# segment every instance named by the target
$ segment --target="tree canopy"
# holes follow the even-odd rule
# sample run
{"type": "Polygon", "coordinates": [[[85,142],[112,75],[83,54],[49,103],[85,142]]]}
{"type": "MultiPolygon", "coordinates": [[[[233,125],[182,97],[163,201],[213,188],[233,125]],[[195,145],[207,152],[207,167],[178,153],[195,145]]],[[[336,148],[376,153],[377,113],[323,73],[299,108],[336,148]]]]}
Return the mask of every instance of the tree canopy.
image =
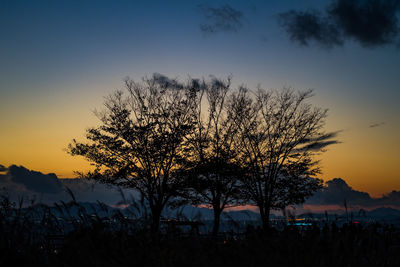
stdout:
{"type": "Polygon", "coordinates": [[[244,186],[243,196],[252,203],[258,206],[264,225],[268,224],[270,209],[281,209],[291,205],[300,204],[322,185],[322,181],[314,176],[320,173],[320,169],[314,156],[323,151],[324,147],[336,143],[335,137],[336,133],[323,133],[327,110],[315,107],[306,101],[312,96],[312,91],[296,92],[289,89],[270,91],[260,89],[252,96],[246,88],[241,88],[233,97],[230,108],[236,116],[235,121],[239,126],[241,138],[237,146],[240,150],[242,163],[249,169],[249,175],[242,179],[244,186]]]}
{"type": "Polygon", "coordinates": [[[159,228],[160,217],[164,208],[172,199],[183,198],[189,203],[209,205],[214,211],[214,235],[218,230],[220,215],[226,207],[240,203],[258,206],[263,224],[268,227],[270,209],[282,209],[288,206],[301,203],[321,186],[321,180],[316,177],[320,172],[315,155],[323,151],[326,146],[337,143],[335,133],[323,132],[327,110],[315,107],[307,101],[313,96],[311,91],[298,92],[289,89],[270,91],[259,89],[254,93],[243,87],[232,91],[230,77],[225,81],[213,77],[208,81],[189,78],[185,83],[155,73],[151,78],[144,78],[140,83],[127,78],[125,82],[126,92],[118,91],[106,98],[103,111],[95,112],[102,125],[86,130],[86,142],[73,141],[67,150],[71,155],[84,157],[94,165],[94,170],[80,175],[104,183],[136,189],[148,203],[152,216],[152,224],[154,231],[159,228]]]}
{"type": "Polygon", "coordinates": [[[185,159],[187,138],[195,129],[193,107],[196,103],[196,84],[194,80],[187,84],[182,84],[160,75],[155,75],[150,78],[144,78],[142,82],[138,83],[128,79],[125,82],[127,96],[122,91],[118,91],[106,98],[103,111],[96,113],[101,122],[101,126],[88,129],[86,133],[87,143],[82,143],[75,140],[68,146],[70,154],[83,156],[95,165],[95,170],[84,174],[84,176],[104,183],[136,189],[148,203],[152,213],[154,229],[158,229],[161,212],[169,200],[183,184],[178,173],[185,159]]]}

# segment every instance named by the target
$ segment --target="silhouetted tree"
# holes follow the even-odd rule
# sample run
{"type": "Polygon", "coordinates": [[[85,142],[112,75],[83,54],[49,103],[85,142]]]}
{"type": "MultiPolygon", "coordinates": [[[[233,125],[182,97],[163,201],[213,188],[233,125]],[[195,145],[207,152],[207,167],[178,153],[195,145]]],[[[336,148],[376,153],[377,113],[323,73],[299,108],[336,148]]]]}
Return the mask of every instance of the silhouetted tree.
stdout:
{"type": "Polygon", "coordinates": [[[327,111],[312,106],[306,102],[312,95],[311,91],[296,93],[290,90],[268,92],[259,89],[253,98],[242,86],[237,93],[229,94],[230,80],[222,81],[214,78],[209,82],[190,79],[184,84],[156,73],[152,78],[145,78],[140,84],[128,79],[125,83],[128,94],[126,98],[119,90],[105,100],[105,109],[97,114],[101,121],[101,125],[87,130],[86,137],[89,142],[83,143],[73,140],[68,149],[70,154],[83,156],[95,166],[95,170],[81,175],[101,182],[138,190],[151,208],[153,230],[158,230],[161,213],[166,205],[176,196],[184,196],[195,204],[206,204],[214,209],[214,235],[218,232],[221,212],[228,206],[236,204],[242,199],[249,201],[259,207],[264,226],[268,225],[270,209],[282,209],[286,206],[301,203],[321,186],[321,181],[313,177],[320,171],[314,158],[315,154],[321,152],[325,146],[337,142],[330,140],[336,133],[326,134],[322,132],[327,111]]]}
{"type": "Polygon", "coordinates": [[[238,93],[233,95],[230,108],[236,116],[235,120],[241,135],[240,142],[236,145],[241,152],[242,163],[250,170],[243,180],[244,197],[259,207],[260,214],[264,227],[268,226],[271,209],[282,209],[288,206],[301,203],[321,186],[321,180],[312,177],[321,172],[313,156],[317,153],[323,151],[323,148],[338,141],[330,140],[337,134],[333,133],[324,134],[323,130],[324,122],[328,111],[314,107],[306,101],[312,96],[312,91],[300,92],[295,92],[291,90],[273,91],[258,90],[252,98],[247,89],[241,88],[238,93]]]}
{"type": "Polygon", "coordinates": [[[96,113],[101,122],[99,127],[91,128],[86,131],[87,143],[82,143],[75,140],[70,144],[68,150],[71,155],[83,156],[95,166],[95,170],[80,175],[105,183],[138,190],[148,203],[152,217],[152,229],[156,232],[159,228],[160,216],[166,204],[175,194],[177,189],[182,187],[182,180],[178,174],[186,157],[186,147],[187,137],[192,134],[195,129],[196,114],[194,114],[198,89],[196,80],[189,80],[186,84],[182,84],[175,80],[155,73],[152,78],[144,78],[142,82],[137,83],[129,79],[125,81],[127,97],[120,90],[108,97],[104,103],[105,109],[96,113]]]}
{"type": "Polygon", "coordinates": [[[190,142],[190,146],[192,153],[191,161],[192,167],[188,180],[189,198],[193,204],[205,204],[213,209],[214,215],[213,234],[216,235],[219,229],[221,214],[226,207],[237,204],[240,197],[240,178],[244,173],[237,158],[238,152],[234,140],[238,135],[238,126],[233,120],[234,117],[231,111],[227,107],[227,101],[230,88],[230,77],[225,81],[214,78],[209,82],[203,82],[201,85],[201,90],[199,95],[198,104],[194,106],[196,114],[196,130],[191,137],[190,142]]]}

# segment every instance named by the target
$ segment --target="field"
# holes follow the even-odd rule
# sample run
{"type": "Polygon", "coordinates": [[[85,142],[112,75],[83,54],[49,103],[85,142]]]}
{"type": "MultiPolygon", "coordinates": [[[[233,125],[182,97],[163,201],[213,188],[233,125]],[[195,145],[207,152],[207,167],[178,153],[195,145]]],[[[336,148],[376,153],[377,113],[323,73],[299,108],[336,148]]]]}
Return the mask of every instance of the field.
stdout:
{"type": "Polygon", "coordinates": [[[315,224],[301,228],[297,226],[285,226],[279,230],[272,227],[266,230],[250,226],[243,232],[223,232],[216,236],[185,230],[179,226],[165,226],[161,232],[155,233],[149,230],[145,215],[132,219],[117,213],[111,214],[107,217],[100,214],[89,214],[83,206],[76,202],[62,203],[58,204],[59,213],[44,205],[19,208],[4,197],[1,207],[0,241],[1,251],[0,266],[153,266],[316,266],[400,266],[400,230],[397,226],[375,223],[366,225],[346,223],[339,227],[332,221],[320,227],[315,224]],[[74,208],[79,210],[78,217],[71,214],[74,208]]]}

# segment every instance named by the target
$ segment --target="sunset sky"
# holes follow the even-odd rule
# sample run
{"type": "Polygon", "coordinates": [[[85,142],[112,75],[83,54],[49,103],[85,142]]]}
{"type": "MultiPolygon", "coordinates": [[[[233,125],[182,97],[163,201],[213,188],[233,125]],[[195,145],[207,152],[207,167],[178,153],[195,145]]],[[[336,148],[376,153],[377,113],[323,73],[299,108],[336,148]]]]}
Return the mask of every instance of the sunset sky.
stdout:
{"type": "Polygon", "coordinates": [[[290,87],[301,90],[314,89],[313,105],[329,109],[325,131],[341,131],[338,137],[341,143],[330,147],[321,157],[324,181],[340,176],[353,187],[376,196],[400,189],[400,141],[400,33],[387,25],[377,29],[390,35],[366,37],[359,32],[347,32],[345,25],[339,42],[320,34],[315,35],[303,28],[309,39],[292,38],[294,19],[283,14],[294,9],[293,15],[314,10],[323,18],[328,15],[325,9],[337,1],[307,0],[233,1],[34,1],[2,0],[0,5],[0,164],[6,166],[14,164],[46,173],[52,172],[63,178],[74,177],[73,171],[87,169],[89,165],[84,159],[72,157],[64,151],[73,137],[83,141],[85,128],[99,124],[92,110],[101,107],[105,96],[117,89],[123,89],[123,79],[128,76],[136,80],[156,72],[183,80],[189,77],[207,77],[211,74],[221,78],[233,75],[234,88],[243,83],[253,90],[258,84],[267,89],[290,87]]]}

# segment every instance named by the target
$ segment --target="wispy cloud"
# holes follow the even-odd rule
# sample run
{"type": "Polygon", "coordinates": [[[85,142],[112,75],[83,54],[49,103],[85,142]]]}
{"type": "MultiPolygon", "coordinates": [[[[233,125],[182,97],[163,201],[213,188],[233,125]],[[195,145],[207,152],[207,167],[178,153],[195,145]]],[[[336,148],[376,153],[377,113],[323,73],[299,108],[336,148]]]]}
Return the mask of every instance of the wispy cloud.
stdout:
{"type": "Polygon", "coordinates": [[[221,32],[237,32],[241,28],[243,24],[243,20],[244,16],[242,12],[234,8],[227,4],[220,7],[212,7],[208,5],[199,5],[198,7],[204,16],[208,23],[201,24],[200,28],[203,33],[210,34],[221,32]]]}
{"type": "Polygon", "coordinates": [[[372,128],[379,127],[385,124],[385,122],[381,122],[379,123],[374,123],[368,126],[370,127],[368,128],[372,128]]]}
{"type": "Polygon", "coordinates": [[[158,84],[163,87],[169,87],[174,88],[178,90],[184,88],[184,85],[181,83],[176,79],[170,78],[162,74],[158,73],[154,73],[153,76],[153,80],[158,84]]]}
{"type": "Polygon", "coordinates": [[[399,44],[400,32],[398,17],[400,9],[400,0],[355,0],[351,1],[347,0],[333,0],[324,12],[312,11],[314,10],[298,11],[292,10],[280,14],[279,18],[281,25],[288,34],[291,40],[301,45],[308,46],[312,42],[316,43],[329,48],[342,45],[349,40],[354,40],[364,47],[376,47],[393,44],[399,44]]]}

